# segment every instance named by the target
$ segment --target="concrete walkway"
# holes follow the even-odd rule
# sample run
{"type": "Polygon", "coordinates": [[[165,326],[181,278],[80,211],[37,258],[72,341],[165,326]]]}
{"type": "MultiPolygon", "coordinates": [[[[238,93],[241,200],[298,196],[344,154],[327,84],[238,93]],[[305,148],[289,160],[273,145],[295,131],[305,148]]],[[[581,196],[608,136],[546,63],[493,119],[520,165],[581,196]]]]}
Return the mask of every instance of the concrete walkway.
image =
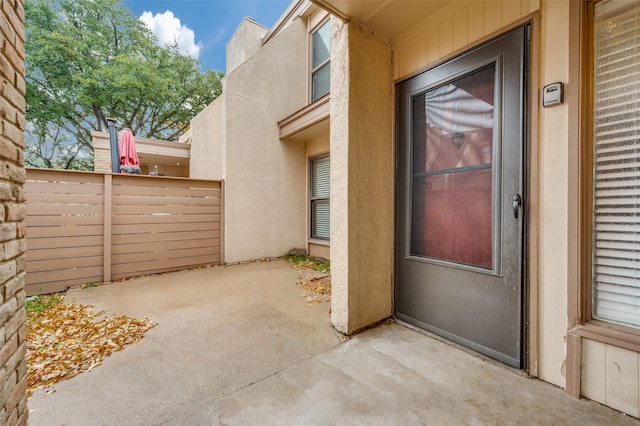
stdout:
{"type": "Polygon", "coordinates": [[[295,283],[317,273],[277,260],[152,276],[89,289],[69,291],[66,301],[94,305],[96,309],[138,317],[151,317],[159,324],[140,342],[106,359],[102,366],[34,394],[29,401],[30,425],[218,425],[361,424],[384,425],[431,424],[435,425],[554,424],[596,425],[639,424],[636,420],[593,402],[568,398],[562,390],[394,323],[383,324],[346,341],[329,326],[329,303],[308,303],[308,294],[295,283]]]}

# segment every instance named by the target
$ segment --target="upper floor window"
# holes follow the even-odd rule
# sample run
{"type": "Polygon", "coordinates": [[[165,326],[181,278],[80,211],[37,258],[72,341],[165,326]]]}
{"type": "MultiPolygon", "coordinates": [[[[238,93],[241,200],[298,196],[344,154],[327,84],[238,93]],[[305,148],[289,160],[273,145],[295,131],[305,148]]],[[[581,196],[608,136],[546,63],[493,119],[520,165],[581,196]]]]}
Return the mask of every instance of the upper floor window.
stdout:
{"type": "Polygon", "coordinates": [[[312,102],[317,100],[330,92],[330,20],[327,20],[322,26],[312,33],[312,62],[311,66],[312,94],[312,102]]]}
{"type": "Polygon", "coordinates": [[[592,238],[592,318],[602,321],[640,328],[640,131],[638,113],[640,106],[640,80],[637,73],[640,68],[640,4],[636,2],[613,0],[592,3],[591,60],[592,82],[590,89],[592,96],[591,136],[592,148],[590,155],[592,162],[592,238]]]}

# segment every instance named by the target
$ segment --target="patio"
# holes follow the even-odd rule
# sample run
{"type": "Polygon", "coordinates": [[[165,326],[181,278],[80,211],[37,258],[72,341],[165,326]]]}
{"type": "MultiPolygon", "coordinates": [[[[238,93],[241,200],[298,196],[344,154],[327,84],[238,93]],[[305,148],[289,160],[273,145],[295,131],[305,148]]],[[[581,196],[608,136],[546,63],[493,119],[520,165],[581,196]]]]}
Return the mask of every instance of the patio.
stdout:
{"type": "Polygon", "coordinates": [[[328,303],[308,303],[308,293],[295,283],[319,274],[278,260],[227,266],[220,266],[146,277],[93,288],[69,290],[66,301],[87,304],[111,314],[119,313],[137,317],[151,317],[158,323],[142,341],[106,359],[103,365],[46,390],[39,390],[29,399],[30,425],[126,425],[307,424],[637,424],[637,420],[590,401],[571,399],[562,390],[390,321],[347,340],[331,329],[328,303]]]}

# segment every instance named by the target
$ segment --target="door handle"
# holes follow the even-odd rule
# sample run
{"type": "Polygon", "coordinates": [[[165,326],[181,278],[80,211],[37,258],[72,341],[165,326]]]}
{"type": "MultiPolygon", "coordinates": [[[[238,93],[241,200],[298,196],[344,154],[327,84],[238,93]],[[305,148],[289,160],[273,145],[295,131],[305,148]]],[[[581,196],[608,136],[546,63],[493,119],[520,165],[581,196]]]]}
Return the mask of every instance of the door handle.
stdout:
{"type": "Polygon", "coordinates": [[[514,216],[514,218],[518,219],[518,215],[519,209],[522,203],[522,199],[520,195],[521,194],[515,194],[512,199],[512,204],[514,216]]]}

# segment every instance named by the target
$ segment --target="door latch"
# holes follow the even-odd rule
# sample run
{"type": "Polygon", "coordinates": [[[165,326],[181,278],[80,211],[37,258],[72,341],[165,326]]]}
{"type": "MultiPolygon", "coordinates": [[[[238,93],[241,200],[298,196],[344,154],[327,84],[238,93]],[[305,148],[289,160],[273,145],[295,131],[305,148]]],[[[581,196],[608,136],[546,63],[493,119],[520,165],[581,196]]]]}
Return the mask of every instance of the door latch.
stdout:
{"type": "Polygon", "coordinates": [[[512,203],[513,208],[514,218],[518,219],[518,215],[519,209],[522,204],[522,199],[520,195],[521,194],[515,194],[512,199],[512,203]]]}

